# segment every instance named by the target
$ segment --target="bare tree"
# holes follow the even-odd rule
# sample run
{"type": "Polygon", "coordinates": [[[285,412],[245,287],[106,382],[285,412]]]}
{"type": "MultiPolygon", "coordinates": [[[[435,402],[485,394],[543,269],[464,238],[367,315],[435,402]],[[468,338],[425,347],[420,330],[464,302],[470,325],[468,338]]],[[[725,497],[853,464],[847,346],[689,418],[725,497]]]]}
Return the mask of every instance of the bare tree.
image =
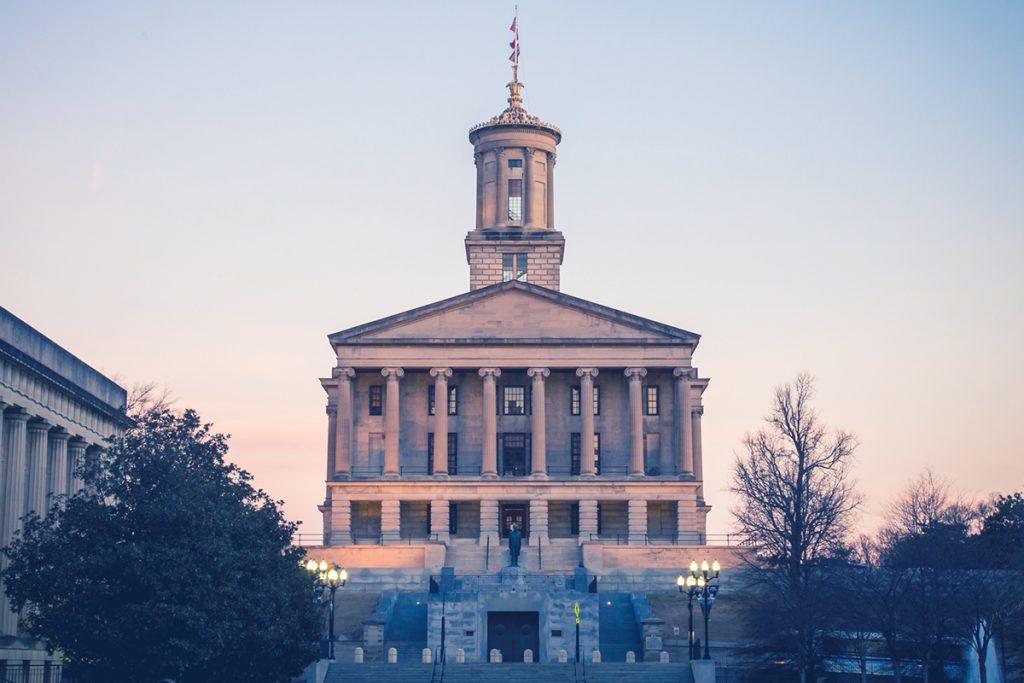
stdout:
{"type": "Polygon", "coordinates": [[[821,421],[812,406],[814,383],[812,376],[801,374],[792,382],[775,389],[772,408],[765,420],[766,426],[744,438],[744,451],[735,462],[731,489],[740,499],[733,511],[740,531],[753,549],[764,579],[781,583],[763,594],[778,596],[794,638],[796,660],[802,683],[813,675],[817,660],[819,623],[823,613],[814,586],[821,580],[820,567],[831,559],[847,554],[846,540],[861,500],[850,477],[850,465],[858,442],[852,434],[841,430],[830,431],[821,421]]]}
{"type": "Polygon", "coordinates": [[[127,415],[135,419],[146,413],[153,412],[159,412],[172,409],[176,400],[166,386],[161,386],[154,382],[135,382],[128,391],[126,410],[127,415]]]}

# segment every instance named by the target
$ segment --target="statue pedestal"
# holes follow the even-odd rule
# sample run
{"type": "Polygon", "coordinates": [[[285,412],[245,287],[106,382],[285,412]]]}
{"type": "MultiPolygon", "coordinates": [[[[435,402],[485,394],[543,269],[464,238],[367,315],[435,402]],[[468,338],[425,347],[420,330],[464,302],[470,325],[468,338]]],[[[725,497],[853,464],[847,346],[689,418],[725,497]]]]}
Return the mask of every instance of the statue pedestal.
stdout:
{"type": "Polygon", "coordinates": [[[521,589],[525,588],[525,580],[527,572],[521,567],[503,567],[500,572],[500,590],[507,591],[521,589]]]}

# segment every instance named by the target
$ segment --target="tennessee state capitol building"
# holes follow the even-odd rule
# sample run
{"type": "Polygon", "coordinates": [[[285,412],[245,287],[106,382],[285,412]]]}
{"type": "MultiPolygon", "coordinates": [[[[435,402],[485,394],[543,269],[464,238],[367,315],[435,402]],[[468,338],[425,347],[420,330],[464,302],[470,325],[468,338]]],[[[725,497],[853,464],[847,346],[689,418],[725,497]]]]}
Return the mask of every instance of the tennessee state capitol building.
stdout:
{"type": "MultiPolygon", "coordinates": [[[[497,569],[501,544],[514,522],[524,533],[523,563],[529,570],[629,566],[655,559],[650,548],[704,544],[708,506],[702,493],[702,397],[708,383],[693,364],[698,334],[560,292],[560,272],[566,241],[555,220],[555,169],[561,130],[525,111],[521,84],[514,75],[506,110],[469,130],[476,168],[476,226],[464,238],[470,286],[466,293],[329,335],[338,363],[321,383],[327,394],[328,445],[325,501],[322,506],[325,552],[346,567],[454,568],[458,572],[497,569]]],[[[685,567],[694,554],[686,552],[664,566],[685,567]]]]}

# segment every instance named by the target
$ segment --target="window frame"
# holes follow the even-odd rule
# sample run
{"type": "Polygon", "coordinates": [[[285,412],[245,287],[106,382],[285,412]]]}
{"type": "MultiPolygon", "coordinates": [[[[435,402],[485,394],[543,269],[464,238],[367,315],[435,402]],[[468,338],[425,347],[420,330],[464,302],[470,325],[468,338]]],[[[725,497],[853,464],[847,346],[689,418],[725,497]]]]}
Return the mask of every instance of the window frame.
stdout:
{"type": "Polygon", "coordinates": [[[524,416],[528,414],[527,409],[526,385],[502,385],[501,414],[507,416],[524,416]],[[509,392],[516,390],[522,393],[521,400],[522,408],[521,412],[509,412],[509,392]]]}
{"type": "Polygon", "coordinates": [[[644,416],[658,416],[660,413],[660,385],[649,384],[644,386],[644,416]],[[653,391],[653,413],[651,409],[652,405],[652,389],[653,391]]]}
{"type": "Polygon", "coordinates": [[[384,388],[382,384],[369,385],[368,396],[368,416],[382,416],[384,411],[384,388]]]}

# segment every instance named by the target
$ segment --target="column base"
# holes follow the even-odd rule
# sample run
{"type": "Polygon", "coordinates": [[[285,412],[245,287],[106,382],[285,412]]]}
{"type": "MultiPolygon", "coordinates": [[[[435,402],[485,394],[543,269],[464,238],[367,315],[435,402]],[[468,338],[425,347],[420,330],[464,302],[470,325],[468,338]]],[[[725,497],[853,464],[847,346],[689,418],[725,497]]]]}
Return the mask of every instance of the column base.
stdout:
{"type": "Polygon", "coordinates": [[[332,477],[332,481],[347,481],[352,478],[350,472],[335,472],[332,477]]]}
{"type": "Polygon", "coordinates": [[[628,476],[629,479],[644,479],[646,478],[646,474],[644,473],[629,473],[628,476]]]}
{"type": "Polygon", "coordinates": [[[581,479],[594,479],[597,477],[596,473],[590,472],[584,472],[578,475],[581,479]]]}
{"type": "Polygon", "coordinates": [[[400,473],[388,472],[383,474],[383,479],[391,481],[396,480],[400,478],[400,473]]]}
{"type": "Polygon", "coordinates": [[[691,472],[684,472],[678,475],[678,480],[687,481],[691,481],[695,480],[694,474],[691,472]]]}
{"type": "Polygon", "coordinates": [[[531,474],[529,478],[533,480],[546,480],[549,476],[543,472],[537,472],[531,474]]]}
{"type": "Polygon", "coordinates": [[[432,478],[435,480],[448,480],[450,477],[447,472],[440,472],[432,474],[432,478]]]}
{"type": "Polygon", "coordinates": [[[495,480],[499,478],[497,474],[498,473],[484,473],[481,475],[481,479],[488,480],[495,480]]]}

